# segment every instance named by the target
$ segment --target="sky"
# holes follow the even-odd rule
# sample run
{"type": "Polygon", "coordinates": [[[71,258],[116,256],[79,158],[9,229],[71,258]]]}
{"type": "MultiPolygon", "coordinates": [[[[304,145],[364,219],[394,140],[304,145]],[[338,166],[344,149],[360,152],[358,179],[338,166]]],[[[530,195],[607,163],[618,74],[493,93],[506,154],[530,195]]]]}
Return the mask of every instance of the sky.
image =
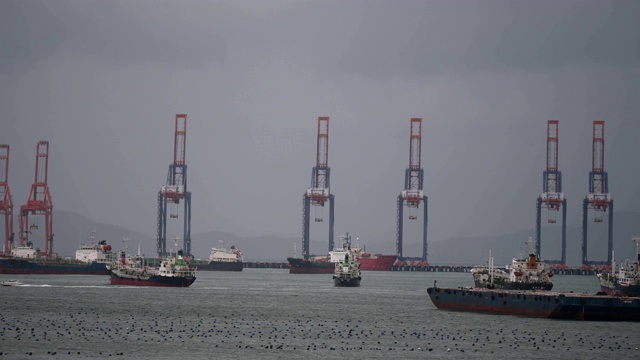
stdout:
{"type": "MultiPolygon", "coordinates": [[[[591,164],[591,121],[605,120],[605,165],[616,210],[639,211],[640,195],[640,118],[640,1],[194,1],[66,1],[26,1],[0,0],[0,142],[11,145],[9,182],[16,207],[25,203],[33,180],[36,144],[41,139],[50,141],[49,182],[54,208],[80,213],[99,222],[122,226],[156,236],[157,196],[173,160],[174,114],[187,113],[186,153],[189,189],[192,193],[192,233],[219,230],[246,236],[272,235],[302,237],[302,199],[315,164],[317,117],[330,116],[329,161],[332,192],[335,196],[336,235],[348,231],[368,243],[396,243],[396,199],[404,185],[404,173],[409,164],[409,125],[411,117],[423,118],[422,163],[428,205],[430,242],[455,237],[502,234],[535,226],[535,200],[541,194],[546,152],[546,121],[559,119],[559,160],[570,225],[579,225],[591,164]]],[[[328,222],[312,223],[311,240],[326,238],[328,222]]],[[[406,221],[405,237],[419,237],[420,224],[406,221]]],[[[328,209],[312,209],[312,215],[328,219],[328,209]]]]}

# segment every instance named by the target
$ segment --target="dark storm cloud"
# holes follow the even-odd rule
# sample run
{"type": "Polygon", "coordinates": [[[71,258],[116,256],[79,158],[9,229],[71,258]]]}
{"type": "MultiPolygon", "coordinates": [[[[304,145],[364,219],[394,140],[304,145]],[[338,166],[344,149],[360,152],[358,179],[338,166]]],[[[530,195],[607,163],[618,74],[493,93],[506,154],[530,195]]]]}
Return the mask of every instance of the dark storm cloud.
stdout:
{"type": "Polygon", "coordinates": [[[30,1],[10,1],[0,1],[0,74],[9,74],[23,71],[32,67],[37,63],[46,59],[57,49],[64,40],[65,34],[65,26],[51,14],[43,4],[30,1]]]}
{"type": "MultiPolygon", "coordinates": [[[[153,1],[136,2],[104,1],[62,1],[46,2],[24,1],[8,1],[3,7],[0,28],[3,35],[0,48],[2,52],[0,70],[7,72],[24,70],[45,59],[56,51],[85,56],[116,66],[144,63],[165,63],[179,67],[201,67],[210,62],[224,60],[225,46],[222,35],[214,28],[209,28],[209,23],[194,20],[180,3],[153,1]]],[[[223,23],[228,8],[224,6],[204,9],[214,24],[223,23]]]]}
{"type": "Polygon", "coordinates": [[[453,1],[446,2],[412,1],[400,2],[404,7],[384,0],[364,7],[348,49],[341,61],[342,68],[349,72],[359,73],[372,78],[385,79],[396,77],[427,76],[450,72],[461,72],[515,68],[530,71],[540,71],[573,64],[581,65],[596,64],[619,67],[637,67],[640,63],[640,2],[526,1],[453,1]]]}

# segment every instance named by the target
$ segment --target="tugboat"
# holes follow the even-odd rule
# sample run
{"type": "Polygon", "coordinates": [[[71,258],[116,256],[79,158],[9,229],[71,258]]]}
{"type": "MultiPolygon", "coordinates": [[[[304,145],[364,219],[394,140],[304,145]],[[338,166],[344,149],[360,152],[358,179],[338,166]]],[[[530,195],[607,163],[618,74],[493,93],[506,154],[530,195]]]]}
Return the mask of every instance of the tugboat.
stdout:
{"type": "Polygon", "coordinates": [[[640,297],[640,236],[633,236],[632,239],[636,244],[636,260],[634,261],[627,260],[621,263],[617,275],[615,271],[616,267],[615,260],[612,259],[612,268],[610,273],[602,273],[598,274],[601,291],[610,295],[621,296],[640,297]]]}
{"type": "Polygon", "coordinates": [[[533,241],[530,236],[526,244],[529,244],[529,256],[526,258],[513,258],[512,263],[504,268],[497,268],[493,266],[493,258],[490,256],[488,265],[477,266],[470,270],[473,275],[475,287],[480,288],[515,290],[551,290],[553,286],[552,278],[553,274],[546,263],[537,256],[533,250],[533,241]]]}
{"type": "Polygon", "coordinates": [[[121,252],[120,260],[107,266],[109,270],[111,284],[118,285],[147,286],[184,287],[189,287],[195,280],[195,269],[190,266],[188,261],[184,256],[182,250],[177,251],[176,256],[171,255],[163,258],[158,267],[145,266],[144,257],[140,255],[140,251],[138,248],[138,254],[133,256],[128,255],[124,252],[121,252]]]}
{"type": "Polygon", "coordinates": [[[334,279],[334,285],[344,287],[356,287],[360,286],[361,276],[360,265],[359,261],[360,249],[358,245],[352,249],[351,244],[351,236],[347,232],[346,235],[340,236],[342,243],[342,248],[330,252],[330,261],[335,263],[333,279],[334,279]]]}

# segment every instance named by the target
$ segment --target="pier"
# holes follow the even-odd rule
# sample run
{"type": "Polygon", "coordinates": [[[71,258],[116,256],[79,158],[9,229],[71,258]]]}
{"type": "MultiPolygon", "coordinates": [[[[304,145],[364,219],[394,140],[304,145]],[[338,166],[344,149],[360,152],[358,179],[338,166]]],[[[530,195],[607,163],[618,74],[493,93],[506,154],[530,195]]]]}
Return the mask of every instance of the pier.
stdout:
{"type": "MultiPolygon", "coordinates": [[[[458,273],[469,272],[474,266],[462,265],[428,265],[424,266],[416,265],[393,265],[390,271],[419,272],[454,272],[458,273]]],[[[252,261],[242,263],[244,268],[263,268],[284,269],[288,269],[288,262],[274,262],[252,261]]],[[[601,271],[593,269],[569,268],[564,269],[551,269],[555,275],[577,275],[594,276],[601,271]]]]}
{"type": "MultiPolygon", "coordinates": [[[[428,272],[469,272],[474,266],[456,265],[428,265],[424,266],[414,265],[394,265],[391,270],[396,271],[428,272]]],[[[597,274],[600,270],[573,268],[567,268],[563,269],[551,269],[554,275],[583,275],[592,276],[597,274]]]]}

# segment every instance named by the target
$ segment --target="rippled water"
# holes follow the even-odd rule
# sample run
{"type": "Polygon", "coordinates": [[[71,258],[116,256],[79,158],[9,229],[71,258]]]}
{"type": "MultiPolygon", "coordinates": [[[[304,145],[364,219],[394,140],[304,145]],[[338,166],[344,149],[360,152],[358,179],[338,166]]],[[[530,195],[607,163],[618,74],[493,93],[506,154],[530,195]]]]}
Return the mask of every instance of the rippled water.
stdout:
{"type": "MultiPolygon", "coordinates": [[[[171,359],[182,356],[195,359],[338,359],[350,357],[360,359],[476,358],[480,359],[561,357],[575,359],[611,356],[620,359],[640,358],[640,323],[595,322],[539,319],[442,311],[434,308],[425,290],[437,280],[440,287],[472,285],[471,274],[464,273],[364,272],[361,288],[335,288],[330,275],[311,275],[291,274],[281,269],[246,269],[241,272],[199,272],[196,282],[189,288],[151,288],[108,285],[108,276],[0,275],[0,280],[17,279],[28,285],[20,287],[0,287],[0,359],[108,358],[171,359]]],[[[597,278],[589,276],[555,276],[555,291],[594,292],[598,290],[597,278]]]]}

